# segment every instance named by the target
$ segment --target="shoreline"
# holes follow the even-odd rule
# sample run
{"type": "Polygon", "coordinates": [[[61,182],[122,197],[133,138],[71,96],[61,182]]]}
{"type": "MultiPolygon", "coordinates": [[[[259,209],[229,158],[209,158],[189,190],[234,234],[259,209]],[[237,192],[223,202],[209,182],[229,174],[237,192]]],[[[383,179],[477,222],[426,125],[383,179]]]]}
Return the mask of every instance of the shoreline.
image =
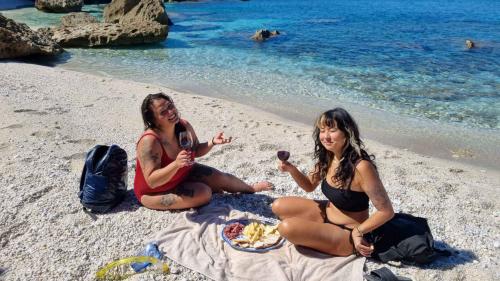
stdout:
{"type": "MultiPolygon", "coordinates": [[[[208,97],[219,98],[234,102],[271,113],[291,121],[300,123],[305,126],[311,127],[316,117],[322,112],[337,106],[345,107],[351,113],[358,124],[362,133],[362,138],[402,149],[407,149],[415,153],[459,163],[464,162],[481,168],[500,171],[497,161],[500,157],[500,152],[494,147],[500,147],[500,131],[494,129],[472,128],[466,128],[460,125],[418,118],[370,108],[349,102],[330,99],[326,100],[313,97],[308,101],[303,101],[304,97],[289,96],[285,97],[266,97],[244,96],[231,93],[230,89],[226,89],[221,86],[215,88],[211,85],[195,85],[193,81],[180,85],[172,85],[167,82],[153,81],[147,82],[177,91],[208,97]],[[333,106],[325,106],[326,102],[333,106]],[[297,107],[301,110],[292,110],[297,107]]],[[[54,67],[117,79],[125,79],[119,76],[103,72],[95,73],[59,64],[54,67]]],[[[132,78],[131,81],[142,83],[141,81],[132,78]]]]}
{"type": "MultiPolygon", "coordinates": [[[[0,263],[5,280],[30,280],[36,277],[46,280],[94,280],[97,269],[110,261],[133,255],[165,225],[184,212],[160,212],[141,207],[131,192],[135,166],[135,143],[143,128],[139,107],[146,94],[162,91],[172,96],[183,117],[191,122],[201,142],[209,139],[220,129],[237,138],[230,144],[216,147],[208,154],[196,161],[236,175],[249,183],[267,179],[275,184],[275,190],[258,194],[214,195],[213,204],[230,204],[244,211],[272,216],[270,205],[274,199],[284,196],[300,196],[312,199],[325,199],[319,188],[309,194],[300,190],[290,177],[280,177],[276,167],[276,151],[285,148],[291,152],[291,160],[302,169],[312,168],[312,127],[251,107],[222,99],[179,92],[162,86],[104,77],[58,68],[15,62],[2,62],[5,71],[0,72],[0,109],[5,116],[0,122],[0,149],[2,153],[0,185],[0,207],[5,211],[0,213],[0,263]],[[128,152],[128,195],[124,202],[110,212],[93,218],[82,211],[77,195],[79,182],[85,154],[94,144],[118,144],[128,152]]],[[[471,165],[422,155],[366,139],[368,151],[375,154],[379,172],[395,210],[427,218],[438,247],[453,250],[453,256],[422,268],[381,264],[368,260],[366,264],[368,271],[387,265],[394,273],[417,280],[498,280],[498,249],[500,233],[497,225],[500,203],[497,193],[500,186],[500,172],[471,165]]],[[[165,276],[146,273],[135,276],[129,280],[170,280],[174,279],[209,280],[205,277],[165,258],[175,273],[165,276]]]]}
{"type": "Polygon", "coordinates": [[[458,162],[464,162],[487,169],[499,170],[497,161],[500,157],[500,151],[494,147],[500,147],[500,130],[496,129],[476,128],[463,124],[443,121],[437,121],[379,109],[372,108],[352,102],[340,100],[332,98],[310,97],[296,95],[293,91],[299,84],[292,84],[292,94],[287,96],[260,96],[257,88],[249,86],[235,87],[241,81],[237,79],[226,85],[223,81],[210,82],[192,78],[187,81],[173,81],[166,78],[163,82],[161,77],[149,76],[147,71],[142,74],[127,70],[122,73],[118,70],[108,68],[104,65],[89,66],[84,64],[80,61],[71,59],[72,52],[70,48],[68,53],[52,63],[58,68],[83,72],[95,75],[110,76],[116,79],[132,80],[141,83],[146,82],[180,91],[211,97],[217,97],[255,107],[260,109],[309,126],[313,123],[314,119],[321,112],[339,105],[353,113],[363,133],[363,138],[370,139],[402,149],[407,149],[420,154],[458,162]]]}

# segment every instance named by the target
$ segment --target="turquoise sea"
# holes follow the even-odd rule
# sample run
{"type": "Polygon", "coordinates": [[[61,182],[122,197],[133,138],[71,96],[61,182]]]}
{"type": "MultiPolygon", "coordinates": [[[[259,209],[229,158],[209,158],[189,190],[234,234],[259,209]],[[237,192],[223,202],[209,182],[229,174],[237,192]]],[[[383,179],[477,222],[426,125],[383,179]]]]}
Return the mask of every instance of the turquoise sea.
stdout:
{"type": "MultiPolygon", "coordinates": [[[[336,0],[278,0],[222,1],[166,3],[167,12],[174,23],[165,42],[159,44],[121,48],[71,49],[58,60],[49,62],[59,67],[120,78],[160,84],[176,89],[238,101],[268,110],[292,119],[308,123],[322,110],[341,105],[352,111],[366,136],[387,143],[446,158],[455,157],[493,167],[500,154],[497,150],[500,145],[500,2],[496,0],[456,1],[433,0],[409,1],[384,0],[358,1],[336,0]],[[283,34],[264,43],[253,42],[249,38],[257,29],[278,30],[283,34]],[[474,40],[479,48],[468,50],[465,46],[465,39],[474,40]]],[[[5,15],[34,28],[58,24],[61,15],[40,12],[33,8],[1,11],[5,15]]],[[[83,9],[101,18],[103,5],[86,5],[83,9]]]]}

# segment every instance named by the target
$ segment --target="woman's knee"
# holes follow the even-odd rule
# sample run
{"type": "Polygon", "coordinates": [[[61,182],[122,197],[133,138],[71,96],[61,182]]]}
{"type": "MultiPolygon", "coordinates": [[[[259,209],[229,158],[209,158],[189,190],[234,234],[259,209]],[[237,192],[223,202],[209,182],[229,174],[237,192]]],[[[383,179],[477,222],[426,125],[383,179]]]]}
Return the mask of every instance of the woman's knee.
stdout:
{"type": "Polygon", "coordinates": [[[282,219],[283,219],[283,216],[287,216],[287,213],[290,213],[290,203],[292,197],[284,197],[276,199],[272,204],[271,207],[273,213],[282,219]]]}
{"type": "Polygon", "coordinates": [[[283,214],[284,210],[283,210],[284,208],[286,199],[284,198],[278,198],[272,203],[271,208],[273,213],[279,217],[283,214]]]}
{"type": "Polygon", "coordinates": [[[211,199],[212,195],[212,191],[210,187],[208,185],[200,183],[196,188],[196,199],[202,204],[208,203],[211,199]]]}
{"type": "Polygon", "coordinates": [[[278,226],[278,230],[281,236],[282,236],[289,240],[293,237],[296,229],[297,229],[297,225],[296,220],[295,218],[286,218],[288,219],[284,219],[278,226]]]}

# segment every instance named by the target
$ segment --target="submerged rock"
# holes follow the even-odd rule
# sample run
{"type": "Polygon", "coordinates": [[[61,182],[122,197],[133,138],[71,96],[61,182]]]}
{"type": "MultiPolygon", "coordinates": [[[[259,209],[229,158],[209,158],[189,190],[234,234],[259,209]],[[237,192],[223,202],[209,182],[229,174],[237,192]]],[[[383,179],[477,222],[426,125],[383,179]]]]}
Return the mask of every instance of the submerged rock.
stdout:
{"type": "Polygon", "coordinates": [[[61,25],[65,27],[81,25],[83,24],[96,23],[98,22],[97,18],[85,12],[81,12],[77,13],[70,13],[66,15],[61,18],[61,25]]]}
{"type": "Polygon", "coordinates": [[[113,0],[110,4],[105,7],[103,13],[104,21],[108,23],[123,23],[121,24],[140,22],[150,22],[152,21],[157,22],[163,25],[169,25],[169,19],[165,10],[162,0],[113,0]]]}
{"type": "Polygon", "coordinates": [[[280,32],[276,30],[272,31],[270,31],[266,29],[263,29],[256,31],[254,35],[250,38],[256,41],[263,41],[269,38],[276,36],[280,34],[280,32]]]}
{"type": "Polygon", "coordinates": [[[143,22],[134,24],[94,23],[83,25],[54,28],[50,29],[51,38],[63,47],[90,47],[113,46],[161,42],[166,39],[168,31],[168,27],[155,22],[143,22]]]}
{"type": "Polygon", "coordinates": [[[35,5],[35,7],[39,10],[46,12],[61,13],[74,12],[80,12],[83,6],[83,0],[36,0],[35,5]]]}
{"type": "Polygon", "coordinates": [[[46,36],[30,29],[26,24],[19,23],[7,18],[0,14],[0,58],[14,58],[38,54],[45,55],[55,55],[60,53],[64,50],[58,44],[46,36]]]}

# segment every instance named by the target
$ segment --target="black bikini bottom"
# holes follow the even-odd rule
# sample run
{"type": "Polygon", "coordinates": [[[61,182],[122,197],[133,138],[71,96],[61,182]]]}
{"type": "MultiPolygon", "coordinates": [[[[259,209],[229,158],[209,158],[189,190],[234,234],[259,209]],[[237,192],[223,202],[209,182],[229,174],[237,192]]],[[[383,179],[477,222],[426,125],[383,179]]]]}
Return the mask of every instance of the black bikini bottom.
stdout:
{"type": "MultiPolygon", "coordinates": [[[[383,231],[379,231],[383,229],[378,229],[375,231],[370,232],[364,234],[363,237],[365,241],[371,244],[376,248],[378,242],[380,242],[380,241],[383,236],[383,231]]],[[[325,210],[324,217],[324,223],[327,223],[338,226],[342,229],[349,231],[349,240],[353,248],[353,254],[358,255],[360,255],[358,251],[355,249],[354,244],[352,237],[352,233],[353,229],[349,228],[344,225],[334,223],[329,220],[326,214],[326,205],[324,209],[325,210]]]]}

